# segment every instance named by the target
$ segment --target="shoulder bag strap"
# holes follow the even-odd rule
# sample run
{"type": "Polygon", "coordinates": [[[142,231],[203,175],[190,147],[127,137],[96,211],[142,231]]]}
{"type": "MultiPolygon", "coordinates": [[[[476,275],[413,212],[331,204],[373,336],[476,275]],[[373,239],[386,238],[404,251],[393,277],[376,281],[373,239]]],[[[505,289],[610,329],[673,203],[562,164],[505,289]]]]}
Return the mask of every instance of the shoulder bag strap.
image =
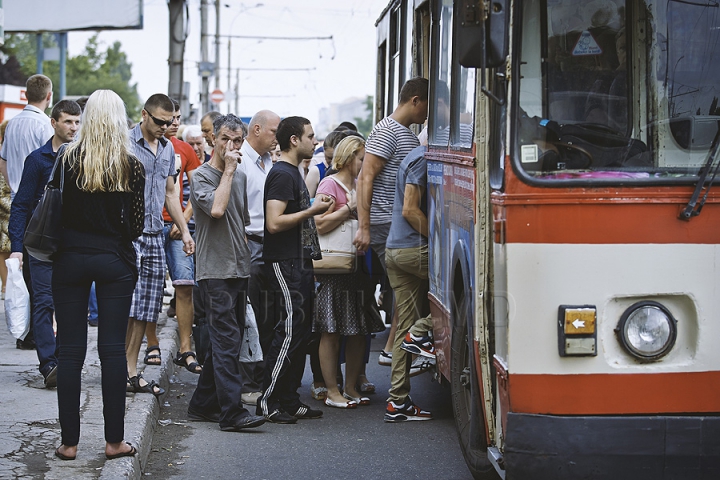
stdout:
{"type": "Polygon", "coordinates": [[[66,146],[64,143],[59,149],[56,158],[48,183],[48,185],[52,185],[55,181],[57,170],[60,167],[60,181],[58,185],[59,190],[62,192],[64,184],[64,169],[62,165],[63,161],[63,156],[65,152],[66,146]]]}
{"type": "Polygon", "coordinates": [[[335,175],[331,175],[333,176],[328,177],[335,181],[338,185],[340,185],[342,189],[347,193],[345,194],[350,194],[350,190],[338,179],[337,179],[335,175]]]}

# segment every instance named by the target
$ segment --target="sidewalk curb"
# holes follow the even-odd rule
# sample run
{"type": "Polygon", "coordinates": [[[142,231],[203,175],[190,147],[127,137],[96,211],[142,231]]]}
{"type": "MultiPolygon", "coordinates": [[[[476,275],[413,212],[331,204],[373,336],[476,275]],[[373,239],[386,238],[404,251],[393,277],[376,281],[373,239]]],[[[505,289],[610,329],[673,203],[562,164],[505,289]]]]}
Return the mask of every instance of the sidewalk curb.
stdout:
{"type": "MultiPolygon", "coordinates": [[[[154,432],[156,428],[160,413],[160,407],[167,399],[167,393],[157,400],[151,394],[128,394],[126,402],[125,433],[125,440],[137,447],[138,453],[135,457],[125,457],[105,462],[99,478],[103,480],[128,479],[141,479],[143,470],[149,456],[154,432]]],[[[143,364],[139,367],[147,372],[147,380],[156,380],[165,390],[169,392],[169,381],[175,370],[175,366],[172,361],[177,350],[178,339],[175,319],[168,319],[162,311],[160,320],[161,328],[158,333],[162,358],[162,364],[158,367],[147,366],[143,364]]],[[[140,363],[143,356],[141,350],[140,363]]]]}

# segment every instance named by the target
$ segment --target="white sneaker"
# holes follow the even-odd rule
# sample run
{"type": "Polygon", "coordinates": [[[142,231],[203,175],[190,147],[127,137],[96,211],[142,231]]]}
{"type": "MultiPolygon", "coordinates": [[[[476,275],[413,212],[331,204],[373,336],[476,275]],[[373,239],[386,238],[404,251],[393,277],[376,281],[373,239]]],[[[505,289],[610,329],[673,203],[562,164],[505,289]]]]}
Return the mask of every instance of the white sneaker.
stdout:
{"type": "Polygon", "coordinates": [[[243,404],[256,406],[257,404],[258,399],[262,396],[262,392],[252,392],[248,393],[242,393],[241,396],[241,400],[243,404]]]}
{"type": "Polygon", "coordinates": [[[410,377],[413,377],[429,371],[435,367],[436,363],[435,359],[421,356],[418,356],[411,366],[409,374],[410,377]]]}
{"type": "Polygon", "coordinates": [[[381,350],[378,360],[378,364],[384,366],[391,366],[392,364],[392,352],[386,352],[383,350],[381,350]]]}

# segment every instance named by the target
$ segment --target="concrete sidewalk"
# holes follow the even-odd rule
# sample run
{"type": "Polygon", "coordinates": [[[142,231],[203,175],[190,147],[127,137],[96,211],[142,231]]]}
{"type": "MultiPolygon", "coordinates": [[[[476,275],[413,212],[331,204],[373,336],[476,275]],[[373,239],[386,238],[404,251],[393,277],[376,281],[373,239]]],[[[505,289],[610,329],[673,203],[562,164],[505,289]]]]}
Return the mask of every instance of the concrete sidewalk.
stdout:
{"type": "MultiPolygon", "coordinates": [[[[153,435],[159,415],[159,402],[151,394],[128,394],[126,400],[125,439],[139,450],[139,455],[107,461],[104,455],[104,429],[103,425],[100,364],[97,352],[97,328],[88,327],[88,351],[83,371],[81,401],[81,434],[77,459],[73,461],[62,461],[54,456],[54,451],[61,444],[56,390],[45,389],[42,376],[39,372],[36,352],[16,349],[15,340],[9,333],[5,322],[4,307],[0,301],[0,311],[3,322],[0,326],[0,478],[29,479],[103,479],[140,478],[149,454],[153,435]]],[[[139,369],[144,370],[146,379],[158,381],[167,391],[170,378],[174,371],[173,356],[177,349],[176,320],[167,318],[163,308],[158,325],[158,335],[162,352],[162,366],[146,366],[143,362],[145,344],[142,348],[139,369]]]]}

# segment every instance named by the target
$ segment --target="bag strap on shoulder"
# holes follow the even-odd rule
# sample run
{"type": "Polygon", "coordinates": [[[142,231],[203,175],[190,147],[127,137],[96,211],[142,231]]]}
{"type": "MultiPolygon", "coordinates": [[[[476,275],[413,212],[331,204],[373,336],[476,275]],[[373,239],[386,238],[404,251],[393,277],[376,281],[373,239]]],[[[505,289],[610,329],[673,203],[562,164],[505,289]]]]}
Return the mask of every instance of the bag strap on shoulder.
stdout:
{"type": "Polygon", "coordinates": [[[63,158],[66,148],[67,144],[62,144],[57,153],[56,159],[52,170],[48,184],[54,186],[57,169],[60,168],[60,180],[58,185],[57,183],[57,188],[62,192],[64,184],[64,175],[63,158]]]}
{"type": "Polygon", "coordinates": [[[342,189],[347,193],[345,194],[350,194],[350,190],[338,179],[337,179],[335,175],[331,175],[333,176],[328,177],[335,181],[338,185],[340,185],[342,189]]]}

